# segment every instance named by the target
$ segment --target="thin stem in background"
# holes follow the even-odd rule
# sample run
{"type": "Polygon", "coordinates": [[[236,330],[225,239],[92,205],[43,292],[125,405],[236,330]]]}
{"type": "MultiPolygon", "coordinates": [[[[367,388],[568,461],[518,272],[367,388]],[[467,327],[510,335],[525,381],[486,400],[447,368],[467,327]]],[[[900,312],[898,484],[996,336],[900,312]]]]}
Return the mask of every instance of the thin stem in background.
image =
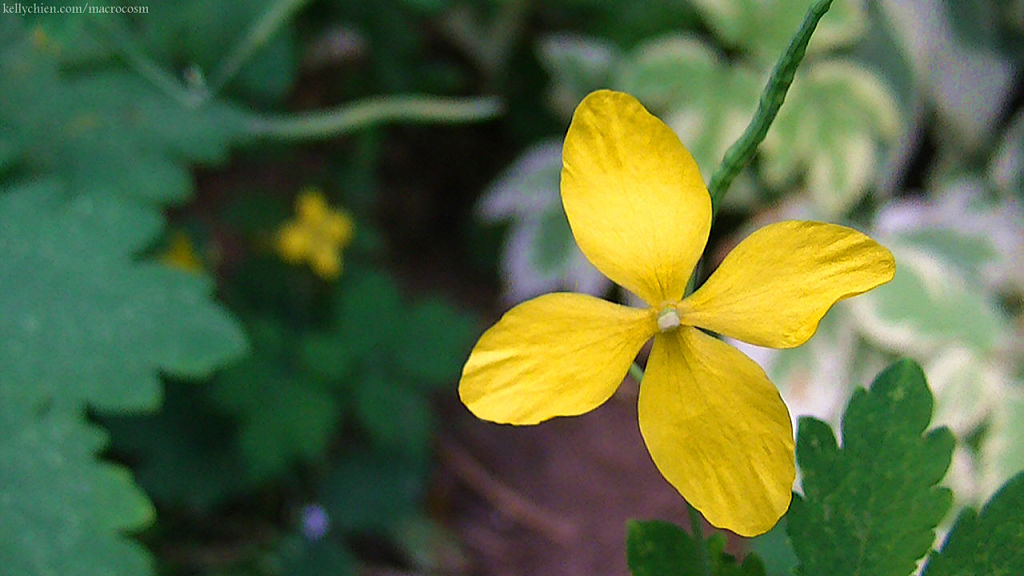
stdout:
{"type": "Polygon", "coordinates": [[[753,119],[739,139],[728,149],[721,164],[713,174],[709,187],[713,209],[713,214],[717,212],[722,200],[734,179],[750,162],[759,144],[763,141],[783,102],[799,65],[805,54],[808,43],[818,23],[831,6],[833,0],[819,0],[809,10],[802,23],[800,28],[775,66],[765,88],[762,93],[753,119]]]}
{"type": "Polygon", "coordinates": [[[221,62],[211,77],[208,87],[208,97],[212,98],[227,84],[232,80],[248,59],[268,42],[284,23],[309,0],[280,0],[268,8],[258,20],[254,22],[242,38],[221,62]]]}
{"type": "Polygon", "coordinates": [[[188,90],[179,79],[146,55],[136,44],[120,27],[117,19],[104,16],[90,19],[100,32],[98,40],[112,48],[125,62],[141,76],[163,93],[186,108],[195,108],[204,101],[204,95],[188,90]]]}
{"type": "Polygon", "coordinates": [[[279,140],[310,140],[331,138],[371,126],[391,122],[440,122],[449,123],[481,121],[495,117],[503,111],[503,103],[496,97],[451,98],[415,95],[399,96],[379,96],[348,104],[334,109],[295,115],[251,118],[248,127],[249,136],[257,138],[271,138],[279,140]]]}

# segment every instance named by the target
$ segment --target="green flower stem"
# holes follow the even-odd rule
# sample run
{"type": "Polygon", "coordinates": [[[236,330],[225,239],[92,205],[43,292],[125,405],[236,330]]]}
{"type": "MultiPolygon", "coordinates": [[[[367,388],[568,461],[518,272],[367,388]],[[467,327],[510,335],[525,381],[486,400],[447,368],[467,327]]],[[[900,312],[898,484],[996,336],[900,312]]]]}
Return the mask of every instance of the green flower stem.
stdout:
{"type": "Polygon", "coordinates": [[[635,362],[630,365],[629,370],[629,375],[639,384],[642,380],[644,376],[644,370],[635,362]]]}
{"type": "Polygon", "coordinates": [[[702,518],[701,514],[687,501],[687,508],[690,522],[691,536],[694,540],[696,544],[697,561],[697,574],[701,576],[711,576],[711,571],[703,529],[702,518]]]}
{"type": "Polygon", "coordinates": [[[763,92],[753,119],[739,139],[728,149],[721,164],[713,174],[709,188],[712,201],[713,213],[717,212],[723,198],[735,177],[742,171],[751,160],[759,144],[763,141],[783,102],[799,65],[805,54],[807,45],[818,23],[831,6],[833,0],[819,0],[809,9],[801,26],[774,68],[763,92]]]}
{"type": "Polygon", "coordinates": [[[210,98],[214,95],[228,83],[232,80],[249,58],[267,43],[286,21],[310,0],[279,0],[268,8],[259,19],[254,22],[247,32],[222,61],[211,77],[208,89],[210,98]]]}
{"type": "MultiPolygon", "coordinates": [[[[698,564],[695,568],[697,576],[712,576],[711,567],[709,561],[704,534],[701,514],[688,501],[686,504],[689,518],[691,535],[696,544],[698,564]]],[[[638,383],[641,382],[644,376],[644,369],[634,362],[629,366],[629,373],[638,383]]]]}
{"type": "Polygon", "coordinates": [[[334,109],[290,116],[252,117],[247,124],[250,137],[283,140],[310,140],[331,138],[371,126],[389,122],[430,122],[451,123],[480,121],[492,118],[503,112],[503,104],[498,97],[449,98],[428,96],[405,95],[373,97],[334,109]]]}

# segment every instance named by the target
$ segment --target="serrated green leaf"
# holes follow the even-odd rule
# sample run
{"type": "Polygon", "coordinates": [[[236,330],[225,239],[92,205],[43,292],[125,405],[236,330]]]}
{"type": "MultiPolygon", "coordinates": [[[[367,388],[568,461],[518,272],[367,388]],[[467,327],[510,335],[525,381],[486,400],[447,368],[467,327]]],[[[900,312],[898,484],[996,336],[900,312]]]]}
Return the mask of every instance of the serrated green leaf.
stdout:
{"type": "Polygon", "coordinates": [[[70,574],[85,576],[138,576],[152,573],[152,561],[145,549],[124,534],[129,531],[138,530],[153,521],[154,509],[124,469],[98,460],[97,455],[107,444],[106,434],[87,423],[81,407],[34,400],[9,393],[10,387],[0,382],[0,553],[0,576],[59,576],[70,574]]]}
{"type": "Polygon", "coordinates": [[[668,522],[658,521],[630,521],[627,526],[627,562],[633,576],[666,576],[670,575],[687,576],[700,574],[697,545],[688,533],[680,527],[668,522]]]}
{"type": "Polygon", "coordinates": [[[677,134],[694,157],[706,182],[721,161],[727,149],[743,133],[757,105],[761,87],[758,74],[744,65],[728,63],[712,48],[695,37],[674,34],[640,44],[623,58],[616,69],[615,86],[634,95],[662,117],[677,134]]]}
{"type": "Polygon", "coordinates": [[[861,198],[876,177],[879,147],[897,137],[901,120],[896,98],[878,75],[852,62],[827,59],[804,66],[797,75],[786,100],[764,142],[762,173],[773,186],[784,188],[806,172],[804,185],[819,211],[830,219],[839,218],[861,198]]]}
{"type": "Polygon", "coordinates": [[[192,188],[191,163],[215,163],[226,157],[227,147],[243,133],[242,115],[228,105],[216,101],[192,108],[156,90],[139,77],[113,69],[93,71],[89,74],[73,76],[58,71],[56,59],[24,35],[0,55],[0,75],[10,80],[0,85],[0,119],[5,135],[21,153],[20,159],[33,174],[58,177],[74,194],[91,195],[112,194],[156,204],[179,202],[188,197],[192,188]]]}
{"type": "Polygon", "coordinates": [[[202,377],[246,351],[246,342],[235,320],[211,301],[211,279],[151,262],[138,262],[134,256],[160,233],[162,222],[155,212],[108,197],[62,198],[56,187],[39,184],[0,193],[0,333],[0,365],[4,366],[5,378],[2,386],[36,401],[51,399],[72,405],[83,402],[105,412],[156,408],[162,392],[157,370],[184,377],[202,377]]]}
{"type": "Polygon", "coordinates": [[[939,551],[932,552],[921,576],[1015,576],[1024,573],[1024,473],[1019,473],[1005,484],[985,505],[979,513],[969,508],[962,511],[939,551]]]}
{"type": "Polygon", "coordinates": [[[322,387],[319,382],[294,369],[288,350],[283,348],[284,338],[275,324],[265,324],[256,328],[253,334],[254,351],[252,357],[224,371],[209,386],[210,398],[221,408],[240,420],[239,442],[252,478],[263,479],[276,475],[294,463],[311,461],[323,453],[340,420],[341,408],[337,397],[322,387]]]}
{"type": "Polygon", "coordinates": [[[831,574],[836,576],[860,574],[883,576],[906,576],[914,570],[917,560],[927,553],[933,541],[935,529],[952,504],[950,490],[936,486],[948,469],[955,441],[949,429],[941,428],[925,433],[930,421],[933,401],[921,368],[905,359],[890,366],[875,379],[870,391],[858,390],[851,399],[843,420],[841,450],[828,424],[812,418],[801,418],[797,444],[797,459],[803,475],[803,496],[795,495],[787,519],[787,530],[799,561],[797,575],[831,574]]]}
{"type": "Polygon", "coordinates": [[[704,573],[700,562],[706,562],[712,576],[764,576],[765,572],[759,558],[749,553],[741,565],[732,555],[725,553],[726,539],[718,532],[703,542],[706,549],[702,561],[696,540],[681,528],[671,523],[660,521],[630,521],[627,526],[627,562],[633,576],[698,576],[704,573]]]}
{"type": "MultiPolygon", "coordinates": [[[[814,0],[693,0],[716,35],[728,45],[745,48],[763,61],[772,62],[786,47],[814,0]]],[[[835,2],[817,28],[808,49],[809,53],[821,52],[851,43],[863,33],[867,23],[867,19],[862,0],[835,2]]]]}

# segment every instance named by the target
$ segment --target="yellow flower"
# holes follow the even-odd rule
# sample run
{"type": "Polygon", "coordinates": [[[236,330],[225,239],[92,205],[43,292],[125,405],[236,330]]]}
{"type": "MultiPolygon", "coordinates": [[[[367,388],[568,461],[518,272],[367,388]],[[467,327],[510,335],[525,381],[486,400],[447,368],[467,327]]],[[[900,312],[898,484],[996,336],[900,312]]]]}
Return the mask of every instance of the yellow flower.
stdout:
{"type": "Polygon", "coordinates": [[[170,266],[178,268],[186,271],[197,273],[203,271],[204,267],[203,261],[200,259],[190,238],[185,232],[177,231],[171,237],[168,246],[160,258],[161,261],[170,266]]]}
{"type": "Polygon", "coordinates": [[[788,509],[795,472],[794,443],[789,413],[777,391],[759,366],[739,351],[700,329],[779,349],[798,346],[812,337],[821,318],[836,301],[868,291],[894,277],[892,253],[857,231],[837,225],[797,221],[782,222],[759,229],[737,246],[699,290],[684,299],[687,282],[707,242],[712,216],[711,201],[694,160],[673,132],[630,95],[600,90],[585,98],[575,113],[564,142],[561,196],[573,234],[582,252],[603,273],[644,300],[649,308],[637,309],[574,293],[547,294],[516,306],[480,337],[464,368],[458,391],[463,402],[477,417],[501,423],[534,424],[553,417],[582,414],[599,406],[615,392],[644,343],[655,338],[638,399],[639,426],[654,463],[667,480],[712,524],[749,537],[769,530],[788,509]]]}
{"type": "Polygon", "coordinates": [[[354,224],[349,214],[342,209],[332,209],[327,203],[322,193],[314,188],[308,188],[301,193],[296,202],[297,219],[285,223],[277,233],[275,241],[276,249],[283,259],[292,263],[308,262],[315,273],[324,279],[331,280],[338,277],[343,267],[341,252],[350,243],[354,233],[354,224]]]}

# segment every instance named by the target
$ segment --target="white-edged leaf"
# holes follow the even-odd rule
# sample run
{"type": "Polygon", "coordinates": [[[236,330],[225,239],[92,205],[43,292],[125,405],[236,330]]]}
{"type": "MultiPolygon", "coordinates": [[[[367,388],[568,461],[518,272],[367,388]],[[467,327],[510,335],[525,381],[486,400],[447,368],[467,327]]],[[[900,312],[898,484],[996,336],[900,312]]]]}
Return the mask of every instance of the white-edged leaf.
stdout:
{"type": "MultiPolygon", "coordinates": [[[[972,146],[980,144],[993,128],[1013,89],[1014,66],[1007,58],[975,44],[968,44],[960,38],[945,2],[933,0],[884,0],[878,3],[879,13],[888,20],[888,28],[902,45],[926,96],[935,104],[942,118],[948,122],[950,129],[940,130],[940,137],[954,149],[965,145],[972,146]]],[[[980,3],[973,9],[983,9],[985,3],[980,3]]]]}
{"type": "Polygon", "coordinates": [[[540,62],[552,77],[552,83],[549,94],[549,101],[553,109],[562,116],[568,119],[579,103],[589,92],[606,86],[610,72],[619,56],[618,50],[611,43],[601,39],[568,33],[558,33],[546,36],[539,41],[536,50],[540,62]]]}
{"type": "Polygon", "coordinates": [[[895,236],[881,240],[894,254],[897,264],[893,281],[853,300],[861,325],[876,342],[900,354],[915,355],[930,355],[950,345],[960,345],[982,354],[990,353],[1008,335],[1008,323],[993,295],[976,279],[968,276],[942,253],[895,236]]]}
{"type": "Polygon", "coordinates": [[[829,220],[838,219],[862,197],[877,177],[881,148],[897,136],[901,122],[898,104],[890,89],[878,75],[851,61],[827,60],[810,63],[801,68],[782,108],[763,145],[762,174],[769,183],[778,188],[788,188],[805,174],[802,184],[814,201],[819,213],[829,220]]]}
{"type": "Polygon", "coordinates": [[[579,250],[571,234],[560,200],[561,143],[553,140],[539,142],[524,152],[484,193],[476,208],[477,217],[489,222],[510,221],[501,260],[506,302],[515,303],[543,293],[564,289],[593,294],[605,293],[612,283],[589,263],[579,250]]]}
{"type": "Polygon", "coordinates": [[[761,89],[760,80],[754,71],[740,64],[729,64],[712,48],[695,37],[674,33],[640,44],[623,58],[617,69],[614,85],[638,98],[673,129],[697,161],[704,179],[708,181],[727,150],[743,132],[753,116],[761,89]]]}
{"type": "Polygon", "coordinates": [[[1006,391],[993,413],[982,449],[981,461],[981,497],[987,497],[994,492],[1009,478],[1024,469],[1024,428],[1021,424],[1024,420],[1024,392],[1019,381],[1015,387],[1006,391]]]}
{"type": "MultiPolygon", "coordinates": [[[[693,0],[693,3],[702,14],[712,31],[728,46],[745,48],[764,62],[771,63],[781,54],[802,22],[814,0],[693,0]]],[[[861,36],[867,24],[867,17],[863,0],[850,0],[834,3],[818,25],[808,49],[813,54],[837,48],[851,43],[861,36]]]]}

